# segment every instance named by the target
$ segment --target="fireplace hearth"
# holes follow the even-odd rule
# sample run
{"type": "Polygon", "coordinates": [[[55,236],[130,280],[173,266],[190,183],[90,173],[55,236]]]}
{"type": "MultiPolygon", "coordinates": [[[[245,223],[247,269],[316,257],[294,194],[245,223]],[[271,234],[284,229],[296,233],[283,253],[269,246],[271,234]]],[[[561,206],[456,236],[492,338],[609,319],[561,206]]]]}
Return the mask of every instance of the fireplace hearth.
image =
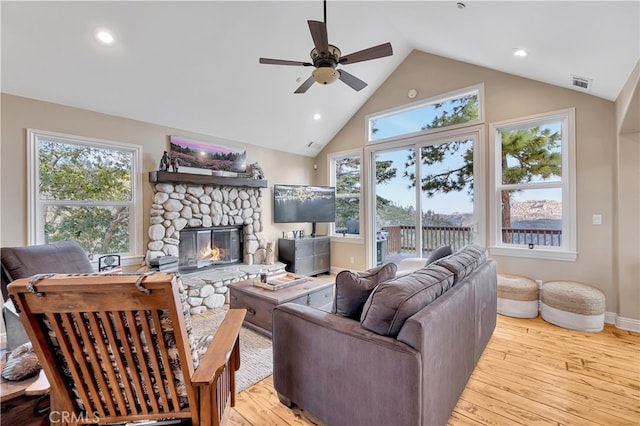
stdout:
{"type": "Polygon", "coordinates": [[[220,226],[216,227],[210,227],[186,228],[181,231],[179,247],[179,262],[178,267],[181,272],[200,270],[243,263],[243,239],[242,226],[220,226]]]}

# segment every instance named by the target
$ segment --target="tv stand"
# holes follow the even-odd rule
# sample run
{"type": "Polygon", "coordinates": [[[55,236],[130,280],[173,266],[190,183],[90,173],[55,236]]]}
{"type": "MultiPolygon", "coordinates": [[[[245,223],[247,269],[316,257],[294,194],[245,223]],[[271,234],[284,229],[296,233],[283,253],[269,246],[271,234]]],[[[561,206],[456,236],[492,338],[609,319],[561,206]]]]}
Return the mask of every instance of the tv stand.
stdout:
{"type": "Polygon", "coordinates": [[[282,238],[278,239],[278,252],[280,261],[287,264],[286,271],[303,275],[311,276],[330,272],[330,236],[317,236],[292,239],[282,238]]]}

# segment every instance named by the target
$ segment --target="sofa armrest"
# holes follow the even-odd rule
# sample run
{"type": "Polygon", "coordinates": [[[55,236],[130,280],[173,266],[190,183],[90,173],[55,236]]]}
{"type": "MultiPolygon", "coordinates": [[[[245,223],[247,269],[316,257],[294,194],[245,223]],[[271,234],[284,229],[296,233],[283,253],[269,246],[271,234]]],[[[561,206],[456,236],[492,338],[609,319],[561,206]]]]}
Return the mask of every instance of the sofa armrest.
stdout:
{"type": "Polygon", "coordinates": [[[420,422],[420,413],[422,365],[420,355],[415,349],[392,338],[375,334],[363,329],[357,321],[298,304],[288,303],[276,307],[273,312],[274,385],[282,400],[288,400],[307,410],[328,424],[415,424],[420,422]]]}

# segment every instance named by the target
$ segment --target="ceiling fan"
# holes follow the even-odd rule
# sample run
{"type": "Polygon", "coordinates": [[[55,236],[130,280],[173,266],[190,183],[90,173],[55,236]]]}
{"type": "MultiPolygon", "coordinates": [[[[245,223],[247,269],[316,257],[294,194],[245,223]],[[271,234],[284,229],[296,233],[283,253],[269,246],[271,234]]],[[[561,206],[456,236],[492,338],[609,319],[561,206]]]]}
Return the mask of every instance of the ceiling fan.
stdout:
{"type": "Polygon", "coordinates": [[[302,66],[311,66],[315,67],[312,75],[295,90],[296,94],[304,93],[316,82],[323,84],[330,84],[339,79],[358,92],[368,84],[353,75],[341,69],[335,69],[339,65],[346,65],[393,55],[392,47],[389,42],[343,56],[339,48],[328,43],[326,23],[326,0],[324,0],[324,22],[308,20],[308,24],[315,47],[310,51],[311,62],[294,61],[264,58],[258,59],[261,64],[302,66]]]}

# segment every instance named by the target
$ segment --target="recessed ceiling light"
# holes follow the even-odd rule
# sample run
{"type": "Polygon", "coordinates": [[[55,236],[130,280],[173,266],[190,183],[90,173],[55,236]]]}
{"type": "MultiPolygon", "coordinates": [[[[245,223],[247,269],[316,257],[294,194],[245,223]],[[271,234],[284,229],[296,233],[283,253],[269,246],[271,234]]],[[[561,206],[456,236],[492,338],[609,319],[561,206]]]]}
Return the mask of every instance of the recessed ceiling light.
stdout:
{"type": "Polygon", "coordinates": [[[115,41],[114,37],[110,31],[103,29],[97,29],[95,32],[95,37],[98,42],[104,45],[112,45],[115,41]]]}
{"type": "Polygon", "coordinates": [[[528,53],[526,50],[517,48],[513,50],[513,55],[516,56],[521,57],[525,57],[529,54],[528,53]]]}
{"type": "Polygon", "coordinates": [[[317,113],[313,115],[313,119],[317,121],[321,119],[321,115],[318,113],[317,113]]]}

